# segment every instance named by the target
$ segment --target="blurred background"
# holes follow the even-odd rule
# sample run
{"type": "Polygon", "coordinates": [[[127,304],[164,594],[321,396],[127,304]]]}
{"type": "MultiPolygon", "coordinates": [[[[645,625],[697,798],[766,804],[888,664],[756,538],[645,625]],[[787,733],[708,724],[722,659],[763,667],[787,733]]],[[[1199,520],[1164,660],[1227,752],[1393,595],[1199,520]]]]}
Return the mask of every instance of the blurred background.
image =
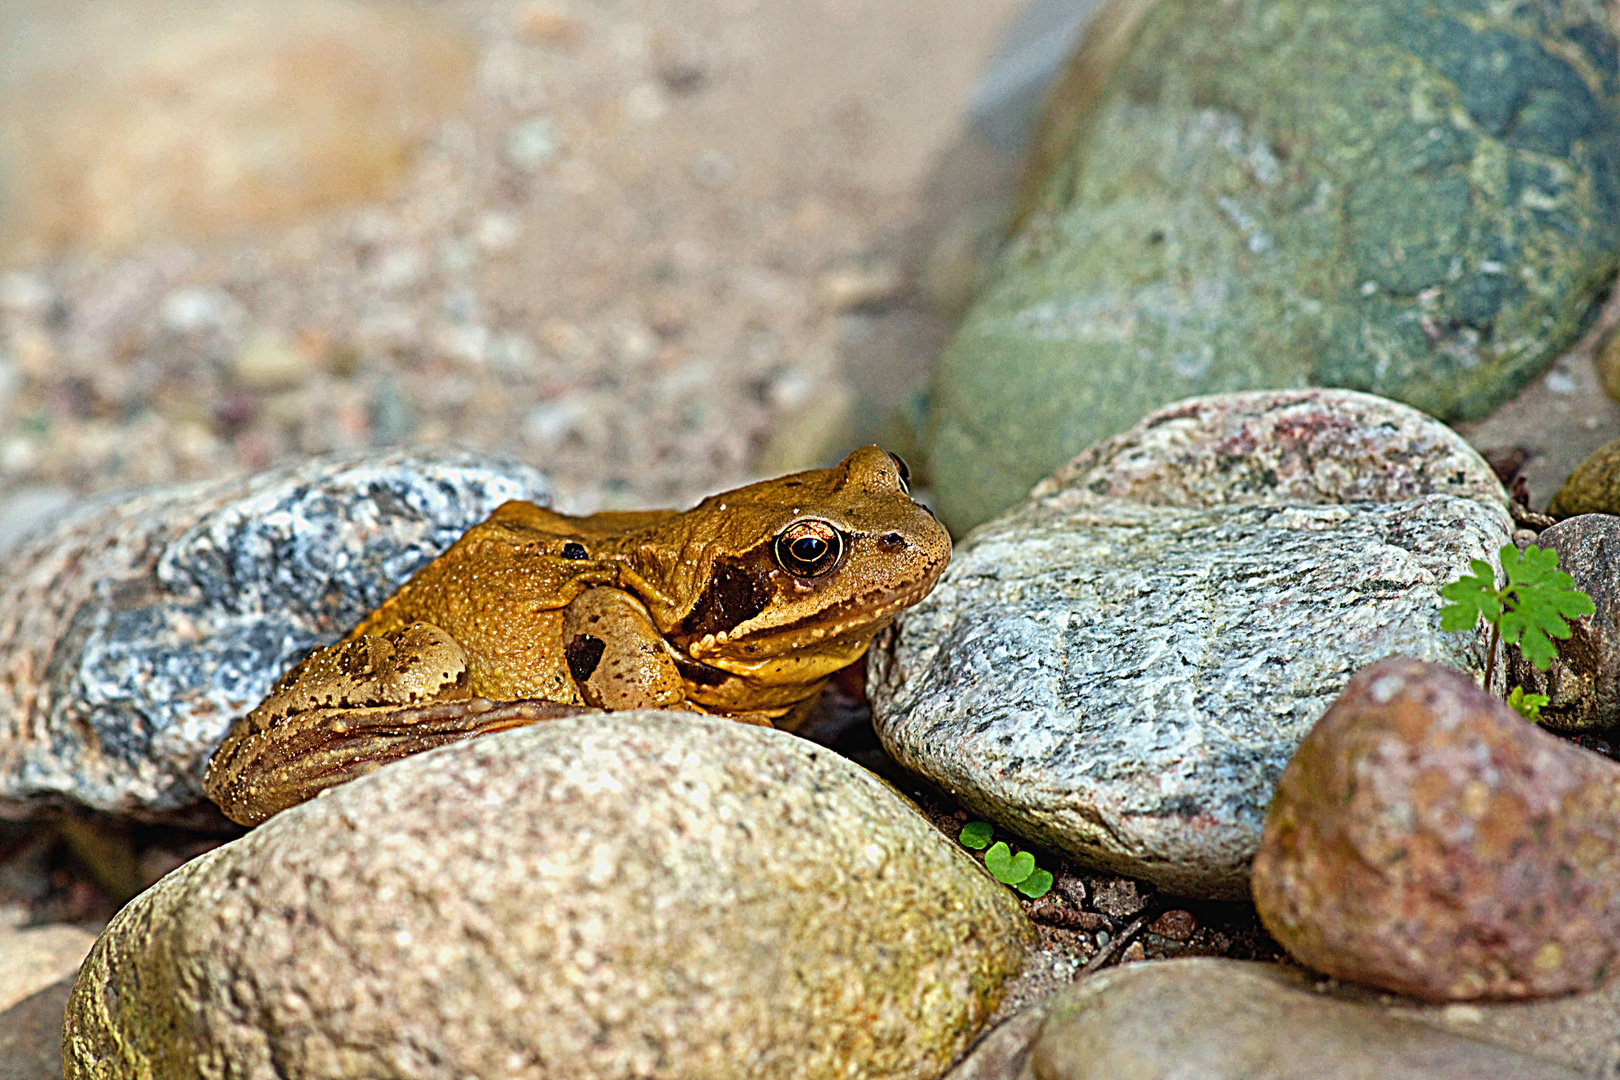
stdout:
{"type": "Polygon", "coordinates": [[[996,240],[1044,83],[1062,62],[1090,3],[1053,0],[7,0],[0,8],[0,543],[86,491],[248,472],[289,457],[372,447],[450,443],[511,453],[551,474],[577,509],[684,503],[755,476],[822,464],[862,441],[906,439],[893,416],[917,391],[996,240]]]}

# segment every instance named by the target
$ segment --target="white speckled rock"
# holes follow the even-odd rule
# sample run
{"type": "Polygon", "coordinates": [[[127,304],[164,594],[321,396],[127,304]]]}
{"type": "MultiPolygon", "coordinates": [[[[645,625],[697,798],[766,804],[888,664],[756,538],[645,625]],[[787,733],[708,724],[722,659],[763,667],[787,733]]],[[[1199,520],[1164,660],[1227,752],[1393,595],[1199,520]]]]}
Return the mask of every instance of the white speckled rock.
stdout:
{"type": "Polygon", "coordinates": [[[870,682],[879,737],[897,761],[954,793],[976,812],[1027,838],[1097,866],[1150,881],[1181,895],[1241,898],[1272,787],[1294,749],[1357,667],[1397,653],[1466,669],[1477,667],[1482,646],[1473,636],[1438,631],[1439,588],[1478,558],[1491,559],[1513,530],[1504,495],[1489,467],[1452,431],[1407,406],[1344,390],[1300,390],[1223,395],[1174,404],[1091,449],[1039,487],[1031,501],[969,535],[935,593],[911,611],[871,655],[870,682]]]}
{"type": "Polygon", "coordinates": [[[8,549],[0,575],[0,817],[23,817],[54,804],[73,803],[155,820],[180,820],[203,801],[199,782],[206,759],[232,722],[259,701],[282,671],[311,647],[336,640],[402,582],[505,500],[523,497],[549,506],[552,488],[541,474],[510,459],[458,452],[335,456],[285,467],[248,478],[98,498],[64,514],[55,524],[8,549]]]}
{"type": "Polygon", "coordinates": [[[68,1078],[296,1080],[518,1078],[717,1080],[930,1079],[940,1074],[991,1012],[1034,935],[1014,896],[882,782],[839,756],[783,732],[685,713],[627,712],[558,720],[446,747],[395,764],[280,814],[245,837],[196,859],[132,902],[115,918],[86,961],[69,1006],[64,1053],[68,1078]]]}

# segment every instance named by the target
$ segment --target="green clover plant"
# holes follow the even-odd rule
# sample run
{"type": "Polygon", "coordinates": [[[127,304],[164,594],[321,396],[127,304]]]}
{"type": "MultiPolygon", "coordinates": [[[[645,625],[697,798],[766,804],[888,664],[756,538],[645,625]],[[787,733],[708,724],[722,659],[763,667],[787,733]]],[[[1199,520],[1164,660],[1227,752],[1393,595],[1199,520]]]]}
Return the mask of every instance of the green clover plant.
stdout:
{"type": "Polygon", "coordinates": [[[958,838],[963,846],[976,851],[985,851],[984,864],[993,877],[1031,899],[1036,899],[1046,894],[1053,887],[1054,879],[1050,872],[1036,866],[1033,854],[1024,850],[1014,855],[1007,844],[999,841],[992,844],[993,828],[988,822],[976,821],[963,826],[958,838]]]}
{"type": "MultiPolygon", "coordinates": [[[[1471,560],[1472,572],[1440,588],[1440,596],[1451,602],[1440,610],[1440,628],[1451,632],[1472,630],[1483,617],[1491,627],[1484,682],[1490,688],[1499,642],[1517,645],[1536,670],[1546,670],[1558,653],[1552,639],[1566,639],[1572,634],[1567,619],[1594,614],[1596,608],[1588,594],[1572,588],[1573,577],[1557,569],[1557,551],[1530,545],[1521,552],[1512,544],[1501,547],[1498,556],[1507,581],[1498,588],[1494,569],[1484,560],[1471,560]]],[[[1540,708],[1550,700],[1545,695],[1525,694],[1522,687],[1514,687],[1506,702],[1528,720],[1540,721],[1540,708]]]]}

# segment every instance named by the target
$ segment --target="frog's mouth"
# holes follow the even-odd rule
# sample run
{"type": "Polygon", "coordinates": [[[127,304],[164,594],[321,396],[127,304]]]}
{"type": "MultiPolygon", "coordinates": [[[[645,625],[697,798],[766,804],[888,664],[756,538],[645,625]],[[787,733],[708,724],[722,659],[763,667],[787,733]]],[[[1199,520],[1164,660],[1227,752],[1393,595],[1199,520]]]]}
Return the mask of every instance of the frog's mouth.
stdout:
{"type": "Polygon", "coordinates": [[[944,569],[943,562],[920,579],[898,588],[854,596],[833,605],[816,611],[790,623],[774,626],[768,625],[768,615],[741,622],[732,629],[712,632],[691,641],[685,649],[689,656],[702,663],[725,657],[746,661],[757,661],[804,649],[828,650],[855,649],[851,662],[877,632],[889,624],[898,613],[922,600],[933,588],[944,569]]]}

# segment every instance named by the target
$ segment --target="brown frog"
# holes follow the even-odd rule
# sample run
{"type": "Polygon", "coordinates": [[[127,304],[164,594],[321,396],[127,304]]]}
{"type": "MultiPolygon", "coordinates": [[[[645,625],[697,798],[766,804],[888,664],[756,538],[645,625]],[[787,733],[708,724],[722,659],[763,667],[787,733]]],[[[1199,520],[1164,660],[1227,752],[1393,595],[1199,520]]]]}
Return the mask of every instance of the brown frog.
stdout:
{"type": "Polygon", "coordinates": [[[791,729],[802,718],[831,674],[861,657],[875,633],[930,591],[950,558],[950,539],[928,510],[910,498],[905,463],[876,447],[864,447],[833,468],[796,473],[707,498],[690,510],[564,516],[523,501],[508,501],[417,574],[339,643],[317,650],[285,675],[261,704],[232,729],[207,766],[204,790],[232,819],[250,825],[385,763],[455,740],[590,709],[658,708],[695,711],[791,729]]]}

